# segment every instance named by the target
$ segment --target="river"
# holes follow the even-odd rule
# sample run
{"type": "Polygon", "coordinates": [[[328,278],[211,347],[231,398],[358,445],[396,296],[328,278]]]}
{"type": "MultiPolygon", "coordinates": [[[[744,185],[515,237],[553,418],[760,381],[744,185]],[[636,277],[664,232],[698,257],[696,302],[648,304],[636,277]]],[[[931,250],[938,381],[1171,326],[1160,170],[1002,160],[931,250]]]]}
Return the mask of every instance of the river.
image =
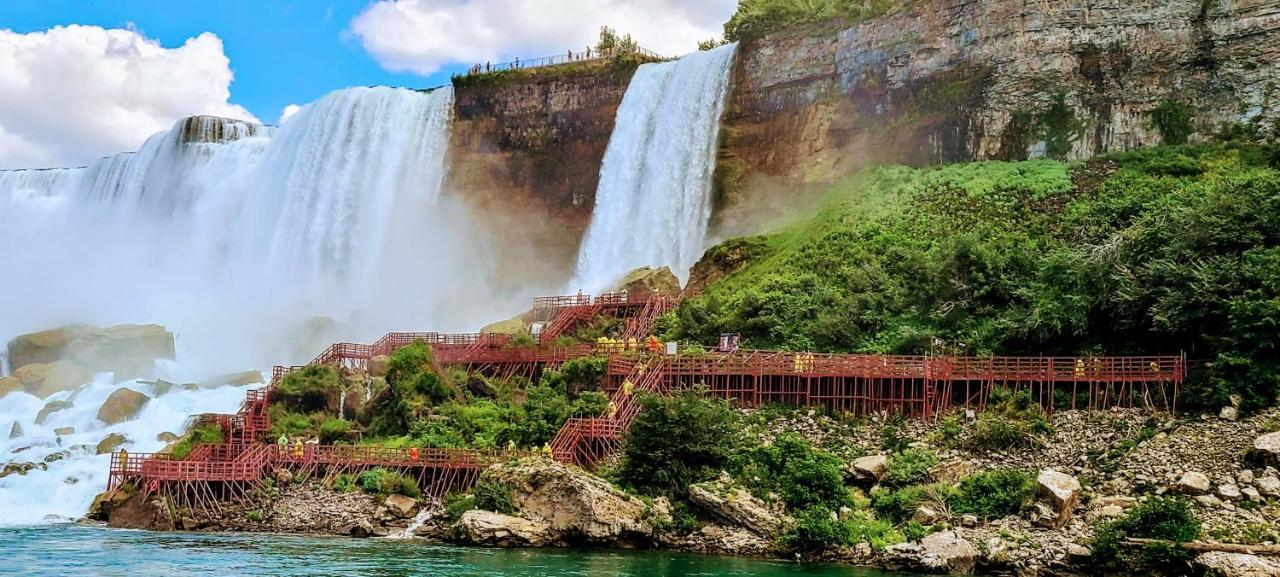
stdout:
{"type": "Polygon", "coordinates": [[[167,577],[184,574],[278,576],[342,575],[352,577],[419,575],[516,577],[537,576],[643,577],[711,575],[722,576],[905,577],[905,575],[833,565],[807,564],[653,551],[529,549],[515,550],[453,547],[410,541],[321,538],[257,534],[166,533],[119,530],[65,524],[26,528],[0,528],[0,555],[6,575],[51,577],[67,575],[88,576],[167,577]]]}

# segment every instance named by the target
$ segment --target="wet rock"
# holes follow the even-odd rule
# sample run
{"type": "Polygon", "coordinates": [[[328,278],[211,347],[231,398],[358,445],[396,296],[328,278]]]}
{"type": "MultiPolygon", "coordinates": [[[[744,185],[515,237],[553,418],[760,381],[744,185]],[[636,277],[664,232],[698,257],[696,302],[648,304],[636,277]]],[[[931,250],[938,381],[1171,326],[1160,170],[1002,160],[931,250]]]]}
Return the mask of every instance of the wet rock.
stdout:
{"type": "Polygon", "coordinates": [[[258,371],[244,371],[242,372],[230,373],[216,376],[200,382],[199,386],[206,389],[223,387],[224,386],[233,386],[237,387],[265,383],[262,373],[258,371]]]}
{"type": "Polygon", "coordinates": [[[713,523],[708,523],[687,536],[682,541],[674,544],[683,549],[699,553],[756,556],[769,555],[777,551],[776,541],[762,536],[755,532],[742,527],[736,527],[713,523]]]}
{"type": "Polygon", "coordinates": [[[412,498],[402,495],[394,494],[387,497],[383,504],[391,514],[402,519],[411,518],[417,513],[417,502],[412,498]]]}
{"type": "Polygon", "coordinates": [[[775,535],[781,530],[782,519],[771,511],[766,503],[753,495],[744,488],[718,481],[690,485],[689,490],[690,500],[717,518],[766,536],[775,535]]]}
{"type": "Polygon", "coordinates": [[[46,463],[52,463],[60,461],[65,459],[70,456],[70,453],[66,451],[61,451],[59,452],[53,453],[46,456],[43,460],[46,463]]]}
{"type": "Polygon", "coordinates": [[[74,434],[76,431],[75,427],[59,427],[54,429],[54,434],[61,436],[66,436],[74,434]]]}
{"type": "Polygon", "coordinates": [[[1210,480],[1205,474],[1195,471],[1188,471],[1181,476],[1173,488],[1177,492],[1185,495],[1194,496],[1207,494],[1211,487],[1210,480]]]}
{"type": "Polygon", "coordinates": [[[504,547],[540,547],[551,543],[555,534],[549,522],[543,521],[535,521],[489,511],[473,510],[463,514],[458,523],[462,538],[467,542],[474,544],[504,547]]]}
{"type": "Polygon", "coordinates": [[[37,414],[35,420],[36,424],[44,424],[49,416],[57,412],[64,410],[73,406],[71,402],[63,400],[64,401],[49,401],[37,414]]]}
{"type": "Polygon", "coordinates": [[[174,359],[174,336],[160,325],[124,325],[102,328],[85,325],[73,325],[16,337],[8,346],[12,367],[19,368],[34,364],[47,364],[65,360],[71,362],[89,372],[113,372],[117,381],[143,376],[153,365],[155,359],[174,359]]]}
{"type": "Polygon", "coordinates": [[[36,469],[43,470],[47,470],[48,465],[42,462],[38,463],[24,462],[11,462],[0,468],[0,479],[12,475],[25,475],[29,472],[36,469]]]}
{"type": "Polygon", "coordinates": [[[874,481],[878,482],[883,480],[888,473],[887,456],[883,455],[872,455],[856,458],[853,463],[853,470],[856,478],[863,480],[874,481]]]}
{"type": "Polygon", "coordinates": [[[201,527],[200,522],[191,517],[184,516],[180,518],[178,525],[181,530],[186,531],[193,531],[201,527]]]}
{"type": "Polygon", "coordinates": [[[20,438],[23,434],[23,430],[20,424],[15,421],[10,428],[9,439],[15,439],[20,438]]]}
{"type": "Polygon", "coordinates": [[[125,503],[131,496],[123,491],[108,491],[98,494],[95,498],[87,514],[87,518],[99,521],[108,521],[111,513],[114,509],[125,503]]]}
{"type": "Polygon", "coordinates": [[[114,452],[127,441],[126,437],[122,434],[118,433],[112,433],[101,440],[96,446],[96,454],[100,455],[114,452]]]}
{"type": "Polygon", "coordinates": [[[956,535],[954,531],[944,531],[929,535],[917,542],[899,544],[888,547],[885,552],[888,566],[894,570],[920,571],[929,573],[972,574],[975,568],[978,551],[972,544],[956,535]]]}
{"type": "Polygon", "coordinates": [[[1280,574],[1280,560],[1241,553],[1213,552],[1207,552],[1199,555],[1196,559],[1196,563],[1204,569],[1206,577],[1274,577],[1280,574]]]}
{"type": "Polygon", "coordinates": [[[10,376],[0,377],[0,398],[12,392],[23,391],[24,389],[22,381],[16,377],[10,376]]]}
{"type": "Polygon", "coordinates": [[[680,294],[681,288],[679,280],[669,267],[660,268],[644,267],[633,270],[623,277],[615,287],[613,291],[626,291],[631,297],[642,297],[656,294],[661,295],[676,296],[680,294]]]}
{"type": "Polygon", "coordinates": [[[171,432],[162,432],[157,435],[156,440],[160,442],[166,443],[172,443],[177,441],[181,438],[179,436],[171,432]]]}
{"type": "Polygon", "coordinates": [[[142,393],[125,388],[119,388],[108,397],[100,408],[97,415],[98,419],[107,424],[111,425],[133,420],[145,405],[150,401],[150,397],[142,393]]]}
{"type": "Polygon", "coordinates": [[[27,365],[15,371],[13,376],[20,379],[26,392],[42,399],[59,392],[73,389],[92,380],[92,373],[80,367],[69,361],[62,360],[47,364],[39,364],[27,365]]]}
{"type": "Polygon", "coordinates": [[[1073,476],[1050,469],[1045,469],[1040,472],[1037,478],[1037,523],[1043,526],[1055,529],[1060,529],[1069,521],[1079,500],[1081,490],[1081,486],[1077,479],[1073,476]]]}

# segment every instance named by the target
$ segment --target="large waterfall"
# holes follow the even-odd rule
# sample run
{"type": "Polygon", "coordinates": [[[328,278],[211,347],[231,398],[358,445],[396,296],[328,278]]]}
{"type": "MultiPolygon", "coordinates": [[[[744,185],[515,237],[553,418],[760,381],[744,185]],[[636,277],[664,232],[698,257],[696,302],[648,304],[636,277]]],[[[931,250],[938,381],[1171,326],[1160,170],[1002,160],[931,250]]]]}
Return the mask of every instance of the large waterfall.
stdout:
{"type": "Polygon", "coordinates": [[[670,266],[682,281],[705,248],[707,226],[711,211],[711,177],[714,170],[718,134],[735,46],[729,45],[712,50],[698,52],[672,62],[642,65],[634,76],[617,113],[617,122],[602,165],[593,218],[582,244],[574,283],[577,288],[593,291],[606,289],[628,271],[641,266],[670,266]]]}
{"type": "MultiPolygon", "coordinates": [[[[158,375],[175,382],[195,382],[212,374],[305,360],[333,339],[371,339],[388,330],[473,330],[492,309],[484,291],[489,258],[483,242],[470,234],[460,201],[442,193],[452,110],[452,88],[424,92],[387,88],[356,88],[335,92],[307,106],[276,129],[214,118],[189,118],[147,141],[138,152],[105,158],[85,168],[0,171],[0,267],[8,276],[0,285],[0,344],[18,334],[74,322],[100,324],[154,322],[177,333],[178,362],[159,362],[158,375]]],[[[178,432],[191,412],[233,412],[243,395],[243,388],[157,390],[148,382],[113,383],[109,373],[80,388],[42,399],[17,391],[0,401],[0,466],[13,461],[42,463],[50,454],[46,469],[0,478],[0,524],[38,521],[45,513],[79,515],[105,485],[106,455],[93,455],[96,443],[110,433],[123,433],[135,453],[160,449],[159,432],[178,432]],[[96,418],[97,405],[119,385],[155,396],[137,420],[108,427],[96,418]],[[55,399],[74,405],[36,423],[36,412],[55,399]]]]}

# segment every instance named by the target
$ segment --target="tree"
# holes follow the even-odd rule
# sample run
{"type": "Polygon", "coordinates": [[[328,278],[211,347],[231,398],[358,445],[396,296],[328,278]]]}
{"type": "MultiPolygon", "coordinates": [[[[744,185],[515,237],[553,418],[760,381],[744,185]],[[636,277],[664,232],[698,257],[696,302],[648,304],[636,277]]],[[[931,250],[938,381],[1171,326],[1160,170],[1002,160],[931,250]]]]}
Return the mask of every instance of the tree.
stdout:
{"type": "Polygon", "coordinates": [[[685,389],[668,396],[646,395],[640,399],[642,410],[629,429],[621,465],[618,472],[620,482],[642,493],[684,495],[691,484],[715,478],[719,471],[727,467],[740,434],[736,426],[736,414],[726,401],[709,397],[703,389],[685,389]]]}

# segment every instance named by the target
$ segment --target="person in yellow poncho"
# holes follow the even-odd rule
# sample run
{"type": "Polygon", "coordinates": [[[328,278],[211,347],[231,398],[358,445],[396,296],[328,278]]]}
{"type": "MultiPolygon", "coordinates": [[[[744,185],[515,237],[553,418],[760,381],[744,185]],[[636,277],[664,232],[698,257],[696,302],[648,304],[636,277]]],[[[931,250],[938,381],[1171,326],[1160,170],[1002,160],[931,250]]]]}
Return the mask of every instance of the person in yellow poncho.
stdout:
{"type": "Polygon", "coordinates": [[[628,379],[624,379],[622,386],[622,390],[624,395],[629,396],[633,394],[634,384],[628,379]]]}

